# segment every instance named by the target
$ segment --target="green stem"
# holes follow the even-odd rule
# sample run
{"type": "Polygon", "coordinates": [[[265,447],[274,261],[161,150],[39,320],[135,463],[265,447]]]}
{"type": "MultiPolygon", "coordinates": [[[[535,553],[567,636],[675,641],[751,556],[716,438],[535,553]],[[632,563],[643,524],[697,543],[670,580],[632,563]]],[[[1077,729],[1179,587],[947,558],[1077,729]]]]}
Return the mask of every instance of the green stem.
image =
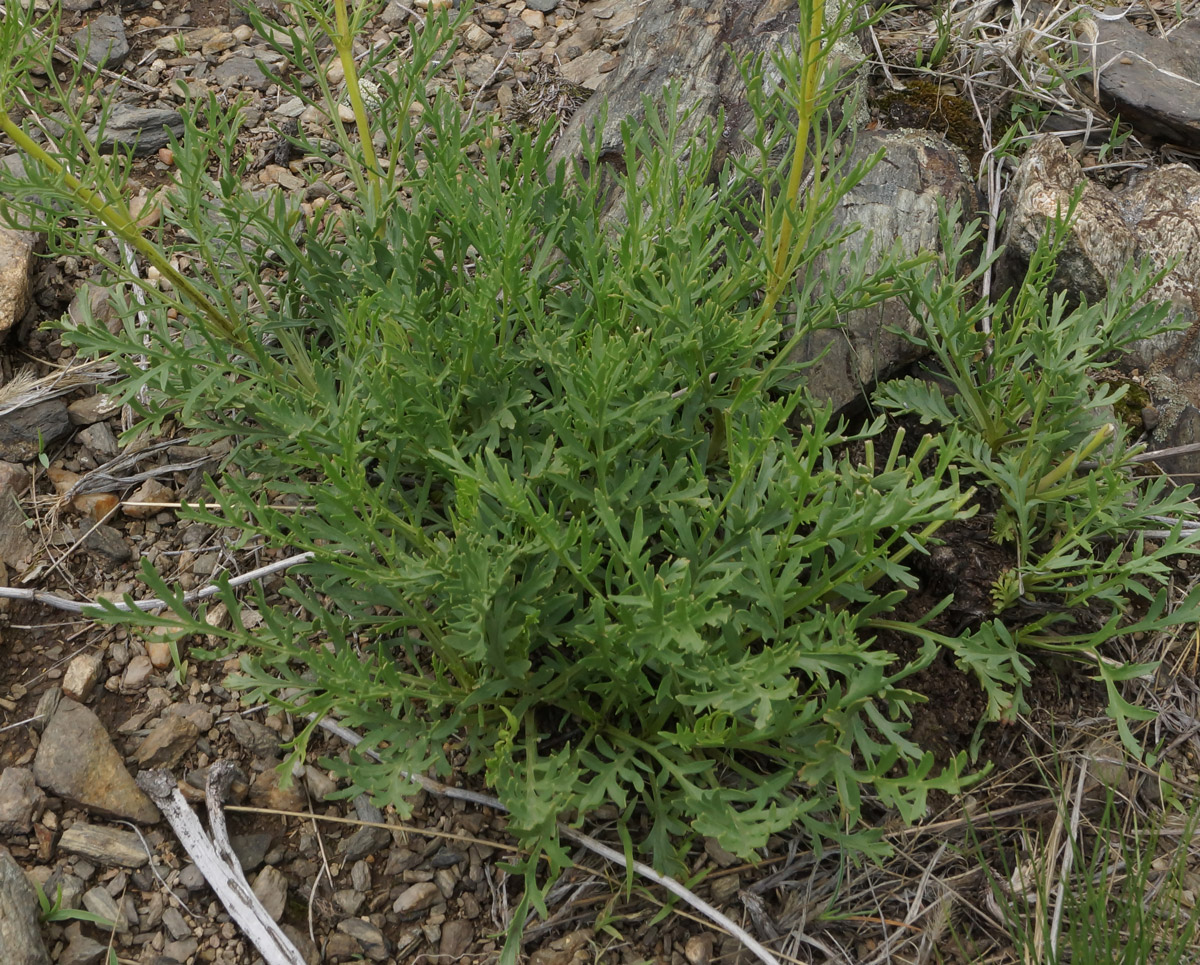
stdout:
{"type": "Polygon", "coordinates": [[[32,158],[59,178],[69,192],[122,241],[137,251],[196,306],[217,333],[251,357],[255,357],[254,346],[239,326],[234,324],[181,273],[173,267],[165,254],[143,236],[126,211],[108,201],[100,194],[85,185],[39,145],[4,111],[0,111],[0,128],[24,154],[32,158]]]}
{"type": "MultiPolygon", "coordinates": [[[[798,113],[796,141],[786,192],[782,205],[782,217],[771,275],[756,327],[760,327],[774,310],[792,273],[793,232],[796,214],[799,210],[799,196],[807,155],[807,150],[825,56],[821,47],[824,24],[824,0],[801,0],[801,6],[809,5],[811,13],[802,19],[804,46],[804,62],[801,97],[798,113]]],[[[809,194],[814,196],[819,193],[820,165],[818,157],[813,168],[813,184],[809,194]]],[[[797,244],[803,246],[811,229],[811,218],[806,208],[802,235],[797,244]]]]}
{"type": "Polygon", "coordinates": [[[1036,486],[1035,494],[1040,496],[1045,495],[1047,491],[1075,469],[1082,461],[1086,459],[1110,438],[1113,434],[1114,428],[1111,423],[1105,423],[1095,430],[1082,449],[1075,452],[1066,460],[1041,479],[1036,486]]]}
{"type": "Polygon", "coordinates": [[[346,0],[334,0],[337,35],[330,37],[341,63],[348,96],[355,119],[374,203],[381,202],[381,168],[374,147],[366,107],[362,95],[353,50],[354,34],[350,27],[346,0]]]}

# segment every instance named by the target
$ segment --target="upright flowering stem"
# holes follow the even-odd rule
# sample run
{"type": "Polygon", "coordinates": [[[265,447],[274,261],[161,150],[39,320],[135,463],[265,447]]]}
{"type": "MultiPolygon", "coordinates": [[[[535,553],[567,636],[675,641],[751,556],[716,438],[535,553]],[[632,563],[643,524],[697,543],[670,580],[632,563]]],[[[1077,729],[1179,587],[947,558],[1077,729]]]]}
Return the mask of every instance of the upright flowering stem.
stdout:
{"type": "MultiPolygon", "coordinates": [[[[786,192],[773,266],[758,324],[762,324],[773,312],[790,278],[794,228],[800,211],[800,190],[807,157],[807,148],[826,55],[821,47],[825,25],[823,0],[799,0],[802,8],[800,27],[804,53],[801,95],[798,116],[795,147],[786,192]]],[[[821,172],[818,164],[814,165],[811,196],[819,192],[821,172]]],[[[804,230],[800,242],[804,242],[811,225],[806,212],[804,230]]]]}
{"type": "Polygon", "coordinates": [[[341,62],[351,108],[353,112],[367,170],[367,177],[373,196],[372,201],[381,201],[381,168],[374,147],[365,103],[362,96],[353,49],[355,32],[350,26],[347,8],[347,0],[335,0],[336,33],[331,39],[341,62]]]}

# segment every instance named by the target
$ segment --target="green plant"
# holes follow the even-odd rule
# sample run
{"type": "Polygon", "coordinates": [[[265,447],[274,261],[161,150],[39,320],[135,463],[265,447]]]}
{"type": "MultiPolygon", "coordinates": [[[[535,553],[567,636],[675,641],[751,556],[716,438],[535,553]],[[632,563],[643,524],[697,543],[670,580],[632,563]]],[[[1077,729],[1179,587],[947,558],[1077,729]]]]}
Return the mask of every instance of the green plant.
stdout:
{"type": "Polygon", "coordinates": [[[51,923],[74,920],[94,924],[102,928],[111,930],[116,928],[116,924],[103,916],[87,910],[63,907],[61,885],[57,888],[55,898],[51,901],[39,881],[31,878],[39,905],[39,921],[43,923],[51,923]]]}
{"type": "Polygon", "coordinates": [[[1140,530],[1158,528],[1155,518],[1186,520],[1194,512],[1187,488],[1173,487],[1165,477],[1139,477],[1112,407],[1127,391],[1128,384],[1098,381],[1095,374],[1115,364],[1120,349],[1163,328],[1167,308],[1146,300],[1157,276],[1146,268],[1129,267],[1098,304],[1069,306],[1065,293],[1051,294],[1057,254],[1065,240],[1072,211],[1066,211],[1034,254],[1022,284],[996,301],[973,300],[972,290],[990,263],[965,268],[978,226],[944,237],[939,270],[913,279],[905,298],[922,331],[911,338],[929,351],[950,391],[933,379],[909,377],[883,385],[874,399],[882,408],[942,426],[964,472],[980,485],[995,542],[1012,548],[1011,564],[998,573],[990,589],[994,616],[953,640],[940,640],[957,654],[960,665],[975,673],[989,694],[989,720],[1023,709],[1022,688],[1028,681],[1028,648],[1075,655],[1094,663],[1109,692],[1110,708],[1128,748],[1137,748],[1125,721],[1147,716],[1119,695],[1118,681],[1148,671],[1146,667],[1116,665],[1097,650],[1116,633],[1154,630],[1194,612],[1194,600],[1168,615],[1165,583],[1173,555],[1196,552],[1196,537],[1177,527],[1161,542],[1145,541],[1140,530]]]}
{"type": "MultiPolygon", "coordinates": [[[[786,385],[788,344],[844,310],[888,296],[906,266],[895,258],[868,276],[863,252],[839,252],[829,225],[838,196],[861,175],[825,152],[830,174],[802,199],[794,183],[774,216],[782,241],[764,246],[743,226],[763,217],[743,177],[727,171],[716,190],[705,184],[720,125],[682,144],[675,100],[626,133],[625,222],[611,237],[597,222],[597,181],[546,171],[548,132],[519,136],[504,156],[446,95],[429,98],[422,74],[452,27],[432,20],[414,39],[413,64],[395,75],[376,71],[393,147],[386,167],[344,129],[333,130],[356,178],[342,217],[299,226],[284,198],[247,198],[229,148],[237,122],[211,104],[197,106],[175,153],[182,185],[167,192],[183,252],[206,270],[151,296],[189,320],[182,328],[157,311],[148,332],[85,326],[65,334],[89,354],[112,352],[129,377],[121,393],[154,427],[175,416],[209,439],[232,437],[238,445],[206,517],[317,555],[287,590],[295,610],[271,608],[239,685],[318,714],[337,713],[366,732],[365,748],[387,749],[388,766],[335,763],[359,788],[400,803],[411,786],[399,771],[446,773],[459,746],[511,810],[511,829],[561,868],[556,823],[615,801],[626,851],[644,850],[672,870],[688,834],[711,834],[745,857],[798,821],[814,837],[878,853],[879,831],[859,824],[863,786],[911,818],[922,812],[929,789],[958,787],[960,760],[935,773],[932,757],[904,737],[908,675],[933,658],[933,646],[899,668],[862,628],[903,596],[906,558],[965,504],[952,465],[924,439],[910,458],[897,440],[877,456],[870,441],[883,423],[851,433],[786,385]],[[755,295],[766,280],[778,300],[783,276],[832,253],[824,286],[791,293],[802,320],[792,333],[755,295]],[[256,475],[313,507],[289,516],[259,500],[256,475]],[[286,279],[270,283],[259,269],[270,251],[287,264],[286,279]],[[855,281],[837,294],[829,279],[843,270],[855,281]],[[852,460],[845,447],[865,440],[867,456],[852,460]]],[[[113,200],[63,176],[68,162],[17,137],[46,173],[23,187],[31,206],[79,202],[141,251],[113,200]]],[[[801,104],[806,124],[821,125],[810,68],[801,104]]],[[[212,629],[183,607],[162,625],[212,629]]],[[[235,620],[229,644],[244,645],[237,600],[225,594],[235,620]]],[[[526,902],[537,900],[538,865],[528,863],[526,902]]]]}
{"type": "MultiPolygon", "coordinates": [[[[164,191],[164,249],[136,232],[119,195],[126,161],[99,157],[76,126],[41,143],[2,111],[0,125],[27,154],[27,177],[3,185],[27,215],[54,228],[56,244],[96,249],[114,278],[130,278],[101,229],[157,266],[171,287],[147,288],[149,326],[122,305],[123,329],[67,324],[63,335],[87,355],[109,355],[126,376],[118,392],[152,431],[175,419],[200,443],[230,440],[230,456],[195,517],[313,555],[284,585],[285,607],[251,593],[263,623],[248,633],[237,596],[222,590],[232,626],[214,628],[148,565],[143,576],[170,614],[103,612],[105,618],[220,639],[244,658],[235,685],[282,708],[339,717],[365,737],[348,761],[327,761],[351,786],[406,809],[412,773],[467,774],[493,788],[510,812],[510,829],[535,856],[517,865],[526,885],[505,949],[511,959],[527,915],[567,859],[557,827],[613,803],[625,852],[645,851],[662,871],[679,872],[691,837],[704,834],[749,859],[775,834],[797,828],[811,841],[877,857],[886,848],[863,803],[918,818],[931,791],[962,787],[964,754],[941,767],[905,733],[916,695],[906,683],[944,648],[983,647],[982,629],[964,643],[932,632],[928,615],[895,612],[918,582],[909,565],[976,507],[958,466],[995,486],[970,458],[978,433],[883,437],[883,418],[853,430],[794,387],[803,375],[789,359],[796,342],[850,310],[913,291],[929,259],[889,256],[868,272],[869,246],[832,227],[838,201],[867,168],[849,168],[826,109],[837,93],[819,62],[838,28],[807,0],[800,26],[806,65],[781,55],[773,66],[788,83],[755,92],[755,154],[710,177],[721,118],[689,141],[676,93],[624,130],[623,221],[601,224],[597,147],[573,180],[548,165],[550,130],[514,134],[508,151],[433,77],[457,24],[430,15],[399,62],[386,47],[345,70],[354,128],[343,126],[323,70],[304,86],[323,29],[345,63],[372,7],[296,3],[303,16],[280,45],[295,69],[278,84],[326,112],[328,142],[301,131],[304,152],[349,173],[349,185],[313,218],[282,193],[248,194],[236,150],[238,115],[213,101],[188,104],[185,136],[173,146],[180,182],[164,191]],[[881,628],[918,637],[917,653],[902,662],[878,640],[881,628]],[[805,132],[782,173],[773,159],[795,117],[805,132]],[[304,506],[288,513],[264,489],[304,506]]],[[[1020,638],[998,619],[979,667],[986,686],[1011,687],[1024,666],[1020,638]]],[[[6,25],[0,100],[37,54],[6,25]]],[[[1043,502],[1071,502],[1078,480],[1049,466],[1043,502]]],[[[1092,390],[1084,373],[1071,371],[1061,393],[1092,390]]],[[[295,738],[294,755],[304,756],[316,721],[295,738]]]]}
{"type": "Polygon", "coordinates": [[[934,44],[927,57],[923,46],[918,46],[915,55],[914,69],[919,70],[935,71],[940,67],[953,48],[954,28],[952,17],[953,11],[953,4],[946,4],[944,8],[937,14],[935,22],[935,39],[934,44]]]}

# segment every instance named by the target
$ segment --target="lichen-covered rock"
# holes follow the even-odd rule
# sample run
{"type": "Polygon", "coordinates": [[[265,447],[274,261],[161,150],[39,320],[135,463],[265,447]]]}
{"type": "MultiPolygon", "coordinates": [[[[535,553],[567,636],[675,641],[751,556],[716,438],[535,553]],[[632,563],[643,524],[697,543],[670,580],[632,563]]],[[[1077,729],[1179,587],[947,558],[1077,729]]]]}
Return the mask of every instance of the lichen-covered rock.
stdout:
{"type": "MultiPolygon", "coordinates": [[[[1148,297],[1170,303],[1172,331],[1163,331],[1130,347],[1126,364],[1146,378],[1161,417],[1150,440],[1158,446],[1177,446],[1200,440],[1200,304],[1200,173],[1185,164],[1174,164],[1140,173],[1120,192],[1087,181],[1079,165],[1057,138],[1047,136],[1035,142],[1022,162],[1016,178],[1006,231],[1006,264],[1001,274],[1005,283],[1017,283],[1040,236],[1058,212],[1066,213],[1073,194],[1083,185],[1081,199],[1058,260],[1055,287],[1094,302],[1105,296],[1110,284],[1130,262],[1145,259],[1163,275],[1148,297]]],[[[1168,468],[1183,473],[1185,464],[1174,459],[1168,468]]]]}
{"type": "Polygon", "coordinates": [[[1051,224],[1067,216],[1074,194],[1082,185],[1082,193],[1072,212],[1072,227],[1059,256],[1055,287],[1094,302],[1104,297],[1111,280],[1136,256],[1138,245],[1133,230],[1126,224],[1116,200],[1108,189],[1085,178],[1079,165],[1057,137],[1047,135],[1034,142],[1020,164],[1010,190],[1010,210],[1005,232],[1006,260],[1002,267],[1005,280],[1016,284],[1051,224]]]}
{"type": "Polygon", "coordinates": [[[0,848],[0,965],[50,965],[50,960],[43,943],[38,925],[36,896],[24,873],[7,850],[0,848]]]}
{"type": "MultiPolygon", "coordinates": [[[[870,237],[872,252],[867,268],[877,269],[886,253],[898,242],[907,256],[939,247],[939,204],[948,209],[957,201],[968,220],[979,205],[964,155],[942,137],[922,131],[866,132],[859,135],[849,164],[854,165],[883,149],[887,160],[876,165],[842,200],[835,216],[835,230],[858,226],[849,244],[864,245],[870,237]]],[[[923,352],[900,334],[898,330],[914,331],[916,323],[899,299],[893,299],[845,314],[837,329],[817,331],[802,341],[791,358],[800,362],[819,361],[804,372],[805,385],[817,400],[832,403],[838,411],[860,405],[869,386],[919,358],[923,352]]]]}
{"type": "MultiPolygon", "coordinates": [[[[779,73],[770,62],[772,53],[797,46],[799,11],[793,0],[715,0],[700,4],[680,3],[676,0],[650,0],[636,14],[636,21],[614,69],[603,73],[596,95],[579,109],[555,147],[550,163],[579,159],[585,134],[591,139],[603,113],[603,126],[598,130],[600,161],[620,169],[624,147],[621,129],[625,123],[639,123],[644,115],[644,97],[661,104],[663,93],[673,81],[679,84],[678,114],[684,119],[678,132],[682,142],[724,112],[724,125],[712,167],[717,172],[729,156],[744,153],[757,123],[746,97],[745,77],[739,66],[752,56],[762,56],[767,83],[778,83],[779,73]]],[[[840,38],[830,51],[827,72],[845,77],[844,104],[856,104],[856,122],[865,119],[865,73],[858,68],[864,60],[862,46],[852,34],[840,38]]],[[[581,63],[571,62],[563,72],[569,81],[588,85],[581,63]]],[[[826,0],[827,21],[837,17],[841,0],[826,0]]],[[[620,204],[616,195],[608,197],[610,212],[620,204]]],[[[594,50],[584,57],[608,55],[594,50]]]]}

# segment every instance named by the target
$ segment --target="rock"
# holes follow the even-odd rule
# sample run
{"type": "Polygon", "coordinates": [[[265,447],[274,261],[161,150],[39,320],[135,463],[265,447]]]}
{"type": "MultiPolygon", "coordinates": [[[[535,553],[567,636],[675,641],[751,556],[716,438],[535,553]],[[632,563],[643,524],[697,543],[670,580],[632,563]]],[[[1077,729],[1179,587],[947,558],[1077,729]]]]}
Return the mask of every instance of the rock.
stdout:
{"type": "Polygon", "coordinates": [[[62,694],[76,702],[85,703],[99,681],[103,665],[103,659],[99,654],[87,653],[76,656],[69,663],[62,680],[62,694]]]}
{"type": "Polygon", "coordinates": [[[1000,269],[1006,286],[1018,284],[1033,253],[1037,248],[1051,223],[1067,212],[1074,191],[1082,184],[1083,191],[1075,211],[1073,224],[1057,261],[1053,291],[1069,291],[1094,303],[1105,296],[1109,281],[1137,255],[1137,239],[1123,220],[1114,196],[1102,186],[1086,180],[1078,164],[1056,137],[1049,135],[1037,140],[1022,159],[1010,190],[1010,213],[1004,229],[1005,259],[1000,269]]]}
{"type": "Polygon", "coordinates": [[[530,46],[534,40],[533,30],[522,19],[517,19],[507,25],[507,29],[513,49],[521,50],[530,46]]]}
{"type": "Polygon", "coordinates": [[[118,442],[108,423],[101,422],[89,426],[78,434],[78,439],[94,453],[103,458],[107,458],[117,455],[120,450],[118,442]]]}
{"type": "Polygon", "coordinates": [[[109,287],[90,282],[82,282],[76,290],[68,307],[68,315],[72,324],[81,327],[97,323],[106,326],[118,320],[116,305],[109,287]]]}
{"type": "Polygon", "coordinates": [[[256,775],[249,789],[249,802],[254,806],[287,811],[302,811],[307,809],[307,803],[303,794],[294,779],[286,789],[280,786],[281,778],[277,769],[273,767],[256,775]]]}
{"type": "Polygon", "coordinates": [[[99,6],[103,0],[61,0],[61,6],[64,11],[79,12],[87,11],[99,6]]]}
{"type": "Polygon", "coordinates": [[[132,658],[127,665],[122,675],[120,689],[121,693],[135,693],[145,688],[153,671],[153,665],[148,655],[139,655],[132,658]]]}
{"type": "Polygon", "coordinates": [[[82,904],[82,896],[85,889],[84,881],[77,875],[63,872],[59,869],[53,873],[44,886],[47,896],[57,900],[61,907],[69,909],[80,909],[82,904]]]}
{"type": "Polygon", "coordinates": [[[252,889],[267,912],[276,923],[280,920],[285,909],[288,885],[286,877],[276,868],[272,866],[266,866],[257,875],[252,885],[252,889]]]}
{"type": "Polygon", "coordinates": [[[499,60],[489,54],[480,54],[467,63],[464,74],[468,82],[476,87],[482,87],[495,76],[499,66],[499,60]]]}
{"type": "MultiPolygon", "coordinates": [[[[1003,243],[1007,251],[998,276],[1002,288],[1021,279],[1038,236],[1083,184],[1083,195],[1057,263],[1053,289],[1096,302],[1107,294],[1109,284],[1129,262],[1147,258],[1154,268],[1167,272],[1148,297],[1171,303],[1172,321],[1181,330],[1163,331],[1128,348],[1127,364],[1138,368],[1155,397],[1158,420],[1151,435],[1152,446],[1162,448],[1200,441],[1200,396],[1191,388],[1200,372],[1200,175],[1187,165],[1170,165],[1139,174],[1124,191],[1114,192],[1086,180],[1077,162],[1055,137],[1046,136],[1033,143],[1018,169],[1003,243]]],[[[1168,470],[1182,474],[1200,472],[1200,459],[1187,455],[1172,458],[1168,470]]]]}
{"type": "Polygon", "coordinates": [[[0,562],[16,570],[23,570],[31,561],[36,551],[36,547],[30,536],[30,531],[27,525],[27,517],[12,494],[0,494],[0,562]]]}
{"type": "Polygon", "coordinates": [[[379,928],[371,922],[358,918],[348,918],[338,923],[337,927],[338,931],[351,937],[358,943],[365,955],[373,961],[380,962],[384,961],[388,958],[387,942],[379,928]]]}
{"type": "Polygon", "coordinates": [[[732,874],[712,878],[709,886],[712,903],[718,907],[722,907],[724,903],[731,900],[741,887],[740,875],[732,874]]]}
{"type": "Polygon", "coordinates": [[[381,19],[384,25],[393,29],[402,25],[408,17],[408,8],[398,0],[390,0],[381,15],[381,19]]]}
{"type": "Polygon", "coordinates": [[[119,498],[111,492],[99,493],[79,492],[81,479],[79,475],[58,466],[52,466],[47,469],[46,474],[53,484],[56,492],[63,500],[68,500],[72,509],[97,521],[103,520],[119,507],[119,498]]]}
{"type": "Polygon", "coordinates": [[[173,703],[164,709],[164,716],[178,716],[186,719],[194,725],[199,733],[203,734],[212,728],[214,717],[213,710],[204,704],[182,703],[173,703]]]}
{"type": "MultiPolygon", "coordinates": [[[[361,827],[340,843],[338,850],[349,862],[357,861],[383,849],[391,842],[391,833],[384,828],[370,827],[361,827]]],[[[383,823],[383,815],[379,808],[372,804],[368,796],[364,794],[355,798],[354,803],[356,814],[359,820],[379,823],[383,823]]]]}
{"type": "Polygon", "coordinates": [[[569,82],[594,92],[599,88],[606,74],[601,68],[606,65],[611,57],[610,53],[602,48],[595,48],[571,59],[569,63],[561,68],[561,75],[569,82]]]}
{"type": "MultiPolygon", "coordinates": [[[[925,132],[905,131],[859,133],[849,162],[852,166],[882,149],[886,152],[886,163],[878,163],[841,201],[834,217],[834,230],[858,227],[847,243],[859,247],[870,232],[874,249],[867,266],[874,270],[896,240],[907,255],[937,248],[940,236],[939,204],[948,207],[960,201],[966,219],[977,209],[977,199],[964,155],[941,136],[925,132]]],[[[898,298],[842,315],[838,328],[813,332],[798,344],[791,358],[798,362],[818,362],[802,374],[809,391],[819,401],[832,403],[837,412],[846,412],[862,404],[868,387],[921,357],[923,351],[899,334],[904,329],[915,333],[919,326],[898,298]]],[[[829,263],[822,257],[814,269],[820,272],[829,263]]]]}
{"type": "Polygon", "coordinates": [[[255,758],[277,758],[280,746],[280,734],[263,724],[235,714],[229,721],[229,730],[235,741],[255,758]]]}
{"type": "Polygon", "coordinates": [[[182,914],[173,904],[163,909],[162,922],[173,940],[179,940],[192,936],[192,930],[185,920],[182,914]]]}
{"type": "Polygon", "coordinates": [[[324,961],[331,961],[346,960],[360,956],[364,953],[359,943],[350,935],[340,932],[336,932],[330,936],[325,944],[324,953],[324,961]]]}
{"type": "Polygon", "coordinates": [[[170,643],[163,641],[147,641],[146,646],[147,655],[153,668],[160,671],[166,670],[172,666],[173,658],[170,643]]]}
{"type": "Polygon", "coordinates": [[[306,965],[321,965],[323,958],[305,929],[303,930],[289,923],[285,923],[280,927],[292,942],[295,947],[300,953],[306,965]]]}
{"type": "Polygon", "coordinates": [[[101,943],[76,930],[69,940],[67,945],[58,958],[57,965],[97,965],[106,954],[109,947],[107,943],[101,943]]]}
{"type": "Polygon", "coordinates": [[[719,868],[726,869],[743,862],[738,857],[720,846],[715,838],[707,837],[704,841],[704,851],[719,868]]]}
{"type": "Polygon", "coordinates": [[[0,497],[19,498],[29,487],[31,480],[29,472],[22,466],[16,463],[0,461],[0,497]]]}
{"type": "Polygon", "coordinates": [[[216,32],[202,43],[200,49],[201,54],[207,57],[218,54],[237,46],[238,42],[237,38],[232,32],[218,28],[216,32]]]}
{"type": "Polygon", "coordinates": [[[212,81],[218,88],[243,88],[253,90],[264,90],[268,85],[269,81],[258,61],[251,57],[234,56],[217,66],[213,72],[212,81]]]}
{"type": "Polygon", "coordinates": [[[244,872],[254,870],[261,866],[273,840],[272,835],[265,833],[232,835],[229,840],[244,872]]]}
{"type": "Polygon", "coordinates": [[[184,130],[184,119],[178,111],[160,108],[143,108],[120,106],[113,111],[104,129],[102,139],[98,125],[91,128],[88,134],[102,153],[110,153],[118,143],[123,146],[133,145],[133,156],[138,157],[148,157],[169,144],[168,132],[176,138],[182,138],[184,130]]]}
{"type": "MultiPolygon", "coordinates": [[[[232,770],[233,779],[230,788],[230,798],[232,803],[243,803],[247,795],[249,783],[249,779],[243,770],[235,764],[232,770]]],[[[188,785],[201,791],[206,789],[210,766],[190,770],[185,778],[188,785]]]]}
{"type": "Polygon", "coordinates": [[[366,898],[365,894],[353,888],[337,890],[333,896],[334,902],[343,913],[350,916],[356,915],[366,898]]]}
{"type": "Polygon", "coordinates": [[[28,834],[32,830],[33,821],[45,803],[45,796],[36,784],[32,770],[22,767],[7,767],[0,774],[0,835],[28,834]]]}
{"type": "Polygon", "coordinates": [[[129,562],[133,556],[133,549],[120,530],[106,524],[88,525],[82,544],[85,548],[103,557],[116,566],[129,562]]]}
{"type": "Polygon", "coordinates": [[[106,67],[114,70],[119,68],[129,54],[130,48],[125,31],[124,23],[121,17],[109,14],[97,17],[87,26],[78,31],[75,36],[76,50],[93,65],[106,67]]]}
{"type": "Polygon", "coordinates": [[[24,317],[30,306],[32,294],[32,272],[35,262],[36,249],[41,237],[33,232],[0,226],[0,337],[24,317]]]}
{"type": "Polygon", "coordinates": [[[148,861],[148,854],[141,840],[135,833],[78,822],[65,831],[59,841],[59,849],[65,853],[80,855],[105,866],[114,866],[135,869],[143,867],[148,861]]]}
{"type": "Polygon", "coordinates": [[[412,885],[399,895],[393,905],[393,911],[402,915],[410,914],[422,911],[428,908],[436,901],[441,899],[441,895],[437,885],[431,882],[419,882],[412,885]]]}
{"type": "Polygon", "coordinates": [[[90,889],[83,895],[83,902],[86,909],[94,914],[98,915],[115,925],[117,931],[123,932],[128,931],[128,923],[113,897],[102,887],[98,886],[90,889]]]}
{"type": "MultiPolygon", "coordinates": [[[[13,462],[31,462],[52,443],[66,435],[70,428],[66,405],[59,399],[50,399],[39,403],[14,410],[0,418],[0,458],[13,462]]],[[[0,286],[0,307],[6,296],[0,286]]]]}
{"type": "Polygon", "coordinates": [[[593,937],[591,932],[579,930],[567,934],[550,942],[545,946],[535,951],[528,959],[529,965],[570,965],[575,959],[576,953],[587,948],[593,937]]]}
{"type": "MultiPolygon", "coordinates": [[[[1167,414],[1161,426],[1154,431],[1152,437],[1155,448],[1170,448],[1200,443],[1200,408],[1186,401],[1180,401],[1164,408],[1167,414]]],[[[1171,473],[1178,474],[1181,482],[1189,482],[1200,476],[1200,452],[1190,452],[1172,457],[1168,467],[1171,473]]]]}
{"type": "Polygon", "coordinates": [[[189,863],[181,869],[179,877],[179,882],[182,887],[189,891],[198,891],[207,887],[208,884],[203,873],[195,863],[189,863]]]}
{"type": "MultiPolygon", "coordinates": [[[[1200,373],[1200,345],[1196,345],[1200,322],[1200,172],[1184,164],[1173,164],[1137,175],[1125,191],[1116,195],[1118,211],[1136,239],[1138,255],[1149,259],[1155,269],[1166,273],[1152,291],[1152,297],[1172,301],[1175,322],[1188,326],[1182,331],[1161,333],[1134,346],[1128,354],[1151,374],[1165,374],[1182,382],[1189,382],[1200,373]]],[[[1171,390],[1167,394],[1178,399],[1180,392],[1171,390]]],[[[1200,397],[1193,397],[1191,401],[1200,402],[1200,397]]]]}
{"type": "Polygon", "coordinates": [[[317,768],[309,766],[306,770],[305,779],[308,792],[318,801],[324,801],[337,790],[337,784],[324,772],[317,768]]]}
{"type": "Polygon", "coordinates": [[[39,785],[55,794],[94,812],[142,823],[153,823],[159,819],[159,811],[133,781],[100,720],[87,708],[65,697],[46,727],[34,760],[34,774],[39,785]]]}
{"type": "Polygon", "coordinates": [[[467,24],[463,37],[466,48],[477,53],[488,49],[494,42],[493,37],[485,30],[477,24],[467,24]]]}
{"type": "Polygon", "coordinates": [[[439,952],[442,957],[449,961],[456,961],[461,959],[473,942],[475,937],[474,926],[471,922],[464,919],[452,919],[443,925],[440,942],[439,952]]]}
{"type": "Polygon", "coordinates": [[[177,764],[194,746],[199,736],[199,730],[191,721],[179,716],[167,716],[154,725],[138,747],[135,757],[140,767],[146,768],[163,767],[170,768],[177,764]]]}
{"type": "MultiPolygon", "coordinates": [[[[1193,17],[1172,28],[1168,37],[1154,36],[1125,19],[1091,18],[1097,30],[1094,49],[1091,42],[1079,44],[1080,66],[1092,65],[1092,50],[1097,51],[1104,68],[1097,73],[1101,105],[1133,126],[1138,134],[1186,146],[1193,149],[1200,148],[1200,101],[1197,97],[1197,86],[1200,81],[1200,20],[1193,17]]],[[[1091,74],[1084,74],[1080,79],[1090,90],[1091,74]]]]}
{"type": "Polygon", "coordinates": [[[684,954],[690,965],[709,965],[712,959],[714,941],[711,931],[690,937],[685,945],[684,954]]]}
{"type": "Polygon", "coordinates": [[[536,11],[544,13],[551,12],[558,6],[559,0],[527,0],[526,6],[536,11]]]}
{"type": "Polygon", "coordinates": [[[193,960],[198,948],[198,941],[194,938],[187,938],[167,943],[163,949],[163,959],[182,965],[193,960]]]}
{"type": "Polygon", "coordinates": [[[57,687],[50,687],[41,695],[36,706],[34,714],[35,719],[32,725],[39,734],[44,732],[46,726],[57,711],[63,695],[61,689],[57,687]]]}
{"type": "Polygon", "coordinates": [[[95,394],[72,402],[68,407],[68,416],[70,423],[77,426],[88,425],[110,418],[120,412],[120,406],[111,396],[100,394],[95,394]]]}
{"type": "MultiPolygon", "coordinates": [[[[677,112],[688,119],[680,125],[679,137],[687,140],[723,110],[726,126],[713,157],[712,175],[721,171],[730,156],[746,152],[757,124],[746,98],[745,78],[738,65],[753,56],[767,60],[766,83],[778,83],[778,73],[769,62],[772,54],[783,47],[794,46],[799,9],[791,0],[712,0],[698,6],[680,7],[676,0],[609,0],[589,5],[588,16],[581,18],[579,30],[585,30],[584,19],[603,19],[603,31],[611,35],[631,26],[616,68],[606,72],[614,54],[599,47],[568,62],[562,73],[571,81],[591,86],[591,79],[601,74],[600,95],[592,98],[575,113],[551,155],[551,171],[561,159],[570,165],[582,156],[582,132],[595,129],[604,111],[604,125],[597,131],[599,154],[607,167],[624,170],[622,126],[642,124],[645,98],[661,103],[662,93],[672,81],[682,81],[677,112]]],[[[862,63],[863,53],[852,36],[840,39],[831,52],[830,70],[862,63]]],[[[606,212],[619,211],[623,199],[615,195],[607,202],[606,212]]],[[[865,73],[848,71],[853,86],[865,85],[865,73]]],[[[539,0],[527,5],[544,13],[549,8],[539,0]]]]}
{"type": "Polygon", "coordinates": [[[24,873],[7,850],[0,847],[0,965],[50,965],[50,959],[43,943],[38,924],[38,905],[37,898],[24,873]]]}

